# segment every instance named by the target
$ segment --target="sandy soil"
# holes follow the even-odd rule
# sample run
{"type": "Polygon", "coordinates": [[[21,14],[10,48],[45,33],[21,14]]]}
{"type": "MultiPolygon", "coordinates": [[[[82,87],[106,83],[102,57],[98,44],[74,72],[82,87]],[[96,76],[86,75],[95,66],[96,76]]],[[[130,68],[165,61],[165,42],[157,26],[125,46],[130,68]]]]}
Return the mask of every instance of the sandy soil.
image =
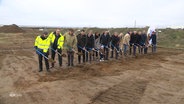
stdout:
{"type": "MultiPolygon", "coordinates": [[[[157,54],[140,55],[137,57],[132,57],[130,56],[119,59],[121,60],[116,60],[112,59],[108,61],[102,62],[94,62],[90,64],[81,65],[75,64],[75,67],[71,68],[64,66],[60,68],[57,62],[55,68],[51,70],[52,72],[48,74],[45,70],[41,73],[38,73],[38,63],[37,57],[34,51],[31,47],[33,44],[34,36],[29,36],[25,37],[24,34],[18,34],[19,40],[12,40],[5,44],[1,40],[0,47],[1,47],[0,54],[0,104],[184,104],[184,52],[181,50],[175,50],[160,48],[157,54]],[[20,48],[14,48],[13,44],[16,42],[20,48]],[[27,46],[30,48],[23,48],[27,46]],[[22,41],[25,44],[21,44],[22,41]]],[[[0,40],[7,38],[1,35],[0,40]]],[[[8,35],[11,37],[16,37],[16,35],[8,35]]],[[[66,58],[64,58],[64,64],[66,64],[66,58]]]]}

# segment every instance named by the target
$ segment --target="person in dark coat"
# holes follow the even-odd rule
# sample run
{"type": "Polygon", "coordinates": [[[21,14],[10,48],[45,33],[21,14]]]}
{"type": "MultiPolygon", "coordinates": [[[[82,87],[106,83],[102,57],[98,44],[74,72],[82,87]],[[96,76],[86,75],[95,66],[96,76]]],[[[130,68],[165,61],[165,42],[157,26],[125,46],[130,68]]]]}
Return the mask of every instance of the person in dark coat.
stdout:
{"type": "MultiPolygon", "coordinates": [[[[77,35],[77,41],[78,53],[81,53],[83,57],[83,63],[85,63],[85,50],[87,49],[85,49],[87,41],[87,38],[84,30],[81,30],[81,33],[77,35]]],[[[78,55],[78,62],[80,65],[81,61],[81,55],[78,55]]]]}
{"type": "Polygon", "coordinates": [[[142,54],[144,49],[144,54],[147,54],[148,47],[147,49],[148,42],[148,39],[145,29],[142,33],[141,38],[142,42],[141,40],[141,44],[143,48],[141,48],[141,49],[142,54]]]}
{"type": "Polygon", "coordinates": [[[157,36],[155,31],[153,31],[151,36],[150,39],[151,40],[152,38],[152,44],[151,42],[152,48],[152,53],[156,53],[156,49],[157,41],[157,36]]]}
{"type": "Polygon", "coordinates": [[[102,53],[100,59],[103,60],[104,56],[105,56],[105,60],[108,60],[109,48],[111,38],[108,31],[106,31],[101,35],[100,40],[100,42],[102,46],[104,52],[103,52],[105,55],[102,55],[102,53]]]}
{"type": "MultiPolygon", "coordinates": [[[[62,54],[62,48],[59,49],[58,47],[58,43],[59,41],[57,40],[62,40],[64,44],[64,38],[60,31],[60,29],[58,29],[54,32],[51,32],[49,36],[49,37],[51,40],[51,51],[52,49],[51,53],[52,51],[51,56],[53,60],[55,59],[56,49],[58,53],[59,53],[58,56],[59,65],[61,68],[62,64],[62,56],[60,55],[59,54],[62,54]],[[63,39],[60,39],[61,38],[63,39]]],[[[51,66],[52,69],[54,67],[54,63],[52,63],[51,66]]]]}
{"type": "Polygon", "coordinates": [[[86,62],[88,62],[88,57],[89,55],[89,60],[91,63],[92,57],[93,55],[94,57],[94,51],[93,53],[94,49],[94,45],[95,39],[93,35],[91,29],[87,35],[87,37],[86,50],[87,50],[86,55],[86,62]]]}
{"type": "Polygon", "coordinates": [[[134,31],[133,35],[132,33],[132,40],[133,50],[133,54],[135,57],[136,53],[136,49],[138,45],[138,41],[139,43],[138,39],[138,35],[137,31],[134,31]]]}
{"type": "Polygon", "coordinates": [[[111,58],[113,58],[114,52],[115,50],[115,55],[117,60],[118,58],[119,49],[120,37],[118,37],[118,33],[116,31],[113,36],[112,34],[111,41],[111,50],[112,48],[111,54],[111,58]]]}
{"type": "Polygon", "coordinates": [[[137,43],[139,54],[142,54],[141,50],[142,48],[142,37],[141,39],[142,32],[140,31],[139,30],[138,35],[137,43]]]}
{"type": "Polygon", "coordinates": [[[129,55],[133,54],[132,53],[133,41],[133,35],[134,35],[132,31],[129,32],[130,36],[129,47],[129,55]]]}

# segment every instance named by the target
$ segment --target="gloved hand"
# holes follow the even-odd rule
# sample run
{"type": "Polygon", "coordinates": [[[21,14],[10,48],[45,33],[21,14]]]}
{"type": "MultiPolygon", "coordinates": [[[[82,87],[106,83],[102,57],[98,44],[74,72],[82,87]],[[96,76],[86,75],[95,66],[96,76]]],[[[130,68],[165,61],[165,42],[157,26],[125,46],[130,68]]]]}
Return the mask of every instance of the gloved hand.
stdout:
{"type": "Polygon", "coordinates": [[[84,47],[81,49],[86,50],[86,48],[84,47]]]}
{"type": "Polygon", "coordinates": [[[43,50],[38,48],[36,50],[36,54],[40,55],[38,54],[43,53],[43,50]]]}
{"type": "Polygon", "coordinates": [[[49,53],[49,51],[45,52],[43,52],[44,55],[48,57],[49,53]]]}
{"type": "Polygon", "coordinates": [[[36,46],[33,47],[36,49],[38,49],[38,47],[36,46]]]}
{"type": "Polygon", "coordinates": [[[57,48],[57,50],[61,50],[61,48],[57,48]]]}
{"type": "Polygon", "coordinates": [[[71,52],[75,52],[75,50],[72,46],[72,49],[71,47],[69,51],[71,52]]]}

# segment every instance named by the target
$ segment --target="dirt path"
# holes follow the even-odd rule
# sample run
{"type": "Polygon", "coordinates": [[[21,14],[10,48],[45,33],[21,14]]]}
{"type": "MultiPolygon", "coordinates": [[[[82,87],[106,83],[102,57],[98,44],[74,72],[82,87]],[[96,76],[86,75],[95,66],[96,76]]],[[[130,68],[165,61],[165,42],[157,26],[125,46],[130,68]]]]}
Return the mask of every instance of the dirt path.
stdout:
{"type": "Polygon", "coordinates": [[[128,58],[121,60],[111,60],[107,62],[99,63],[87,64],[83,66],[79,65],[73,68],[56,68],[52,70],[52,73],[45,73],[47,72],[39,73],[37,71],[37,57],[33,51],[17,51],[9,53],[5,55],[0,54],[1,61],[0,74],[0,104],[21,104],[183,104],[184,100],[184,52],[177,50],[178,51],[167,49],[162,49],[156,54],[150,54],[133,58],[128,58]]]}

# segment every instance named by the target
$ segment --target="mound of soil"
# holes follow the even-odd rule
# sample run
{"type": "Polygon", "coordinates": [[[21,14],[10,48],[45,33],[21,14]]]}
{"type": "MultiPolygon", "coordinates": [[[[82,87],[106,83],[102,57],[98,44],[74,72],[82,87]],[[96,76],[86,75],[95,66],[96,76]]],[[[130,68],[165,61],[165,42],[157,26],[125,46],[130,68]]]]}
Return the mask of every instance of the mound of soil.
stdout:
{"type": "Polygon", "coordinates": [[[5,25],[1,27],[0,28],[0,32],[3,33],[20,33],[24,32],[24,30],[15,24],[11,24],[13,25],[5,25]]]}

